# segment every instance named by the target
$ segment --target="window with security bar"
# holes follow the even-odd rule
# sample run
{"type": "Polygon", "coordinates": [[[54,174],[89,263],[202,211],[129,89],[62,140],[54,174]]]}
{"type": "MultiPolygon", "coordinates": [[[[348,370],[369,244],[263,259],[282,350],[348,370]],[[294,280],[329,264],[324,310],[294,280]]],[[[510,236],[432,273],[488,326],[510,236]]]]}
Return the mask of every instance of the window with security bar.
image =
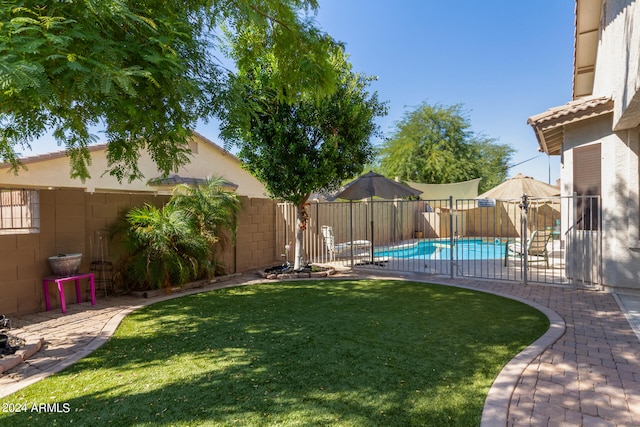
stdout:
{"type": "Polygon", "coordinates": [[[0,189],[0,234],[21,234],[38,233],[40,229],[40,213],[39,190],[15,189],[0,189]]]}

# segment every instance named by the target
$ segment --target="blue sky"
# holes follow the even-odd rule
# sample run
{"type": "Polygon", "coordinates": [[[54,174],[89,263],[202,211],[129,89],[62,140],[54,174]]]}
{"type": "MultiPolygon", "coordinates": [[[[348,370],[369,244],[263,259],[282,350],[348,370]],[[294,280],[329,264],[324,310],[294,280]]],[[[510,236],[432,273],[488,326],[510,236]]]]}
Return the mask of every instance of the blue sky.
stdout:
{"type": "MultiPolygon", "coordinates": [[[[526,123],[527,118],[571,100],[573,58],[574,0],[537,0],[533,2],[509,0],[459,0],[452,2],[429,0],[319,0],[320,10],[316,17],[316,24],[336,39],[344,42],[355,71],[379,77],[370,88],[377,91],[381,100],[388,101],[389,114],[378,121],[383,132],[388,135],[404,114],[424,102],[444,105],[463,104],[474,132],[510,145],[516,150],[511,164],[527,161],[509,170],[509,177],[521,173],[554,184],[560,173],[559,156],[549,158],[545,155],[526,161],[540,154],[533,130],[526,123]]],[[[215,123],[198,127],[197,131],[215,142],[221,143],[215,123]]],[[[32,154],[58,150],[55,144],[34,143],[32,154]]]]}
{"type": "MultiPolygon", "coordinates": [[[[519,163],[538,155],[538,145],[532,128],[525,123],[529,117],[571,100],[573,60],[574,0],[538,0],[533,2],[506,0],[479,1],[475,0],[459,0],[452,2],[429,0],[390,0],[373,2],[369,0],[320,0],[320,11],[316,18],[318,25],[335,38],[344,42],[355,70],[379,77],[371,88],[377,91],[381,100],[389,101],[389,115],[379,121],[383,132],[389,133],[404,114],[424,102],[446,105],[463,104],[468,114],[473,131],[510,145],[516,150],[511,164],[519,163]]],[[[559,156],[549,158],[544,154],[536,159],[510,168],[510,177],[520,173],[548,182],[550,164],[552,184],[560,176],[559,156]]]]}

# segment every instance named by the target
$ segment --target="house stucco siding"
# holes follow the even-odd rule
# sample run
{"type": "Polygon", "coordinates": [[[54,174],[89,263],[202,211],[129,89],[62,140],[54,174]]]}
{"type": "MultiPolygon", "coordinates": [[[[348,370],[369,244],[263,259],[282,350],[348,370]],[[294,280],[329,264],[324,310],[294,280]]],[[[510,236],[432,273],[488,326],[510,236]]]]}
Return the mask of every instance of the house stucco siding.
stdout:
{"type": "Polygon", "coordinates": [[[640,125],[640,94],[638,90],[640,86],[640,19],[640,5],[637,1],[621,0],[606,0],[603,6],[600,40],[597,53],[593,94],[598,95],[611,96],[614,101],[614,114],[613,129],[617,131],[624,129],[634,128],[640,125]]]}
{"type": "Polygon", "coordinates": [[[596,139],[601,139],[602,149],[603,285],[619,289],[640,289],[640,220],[638,187],[638,137],[640,121],[640,47],[640,5],[637,1],[621,0],[606,0],[603,6],[593,92],[594,96],[611,96],[614,102],[613,118],[607,120],[589,119],[578,128],[569,130],[569,146],[589,143],[596,139]],[[605,125],[608,125],[608,135],[601,135],[605,125]]]}
{"type": "MultiPolygon", "coordinates": [[[[549,154],[562,154],[561,178],[563,196],[571,195],[576,188],[576,176],[584,181],[579,187],[592,185],[591,179],[598,175],[595,168],[590,176],[584,172],[589,164],[594,167],[585,150],[576,150],[600,143],[600,185],[602,220],[602,284],[607,288],[640,290],[640,88],[640,2],[633,0],[577,0],[574,63],[574,98],[564,106],[552,108],[529,119],[538,139],[539,146],[549,154]],[[581,165],[576,160],[576,154],[580,156],[581,165]]],[[[567,233],[572,227],[573,212],[568,212],[568,224],[562,224],[562,233],[567,233]]],[[[567,257],[580,255],[567,251],[567,257]]]]}
{"type": "MultiPolygon", "coordinates": [[[[640,129],[611,133],[612,114],[565,127],[565,138],[561,176],[562,184],[562,194],[567,196],[572,194],[574,186],[573,177],[574,149],[592,144],[601,143],[601,155],[602,175],[601,184],[602,230],[602,284],[607,287],[621,288],[640,290],[640,254],[637,243],[638,239],[638,159],[630,145],[637,150],[638,138],[630,138],[629,136],[637,135],[640,129]]],[[[563,233],[567,232],[573,224],[563,224],[563,233]]]]}

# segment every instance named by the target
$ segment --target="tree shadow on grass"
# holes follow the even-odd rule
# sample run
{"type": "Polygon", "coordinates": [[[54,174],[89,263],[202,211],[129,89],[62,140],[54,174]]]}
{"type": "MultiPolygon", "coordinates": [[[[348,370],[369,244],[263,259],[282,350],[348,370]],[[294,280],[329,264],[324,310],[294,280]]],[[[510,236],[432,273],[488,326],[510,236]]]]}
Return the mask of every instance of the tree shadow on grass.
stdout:
{"type": "Polygon", "coordinates": [[[113,338],[95,353],[54,376],[11,396],[9,400],[31,403],[68,403],[69,413],[18,413],[7,416],[12,425],[52,424],[52,420],[81,425],[117,423],[124,425],[399,425],[478,425],[487,391],[505,362],[547,330],[547,318],[526,305],[487,294],[444,286],[392,281],[326,281],[277,283],[222,290],[165,301],[134,312],[123,323],[113,338]]]}

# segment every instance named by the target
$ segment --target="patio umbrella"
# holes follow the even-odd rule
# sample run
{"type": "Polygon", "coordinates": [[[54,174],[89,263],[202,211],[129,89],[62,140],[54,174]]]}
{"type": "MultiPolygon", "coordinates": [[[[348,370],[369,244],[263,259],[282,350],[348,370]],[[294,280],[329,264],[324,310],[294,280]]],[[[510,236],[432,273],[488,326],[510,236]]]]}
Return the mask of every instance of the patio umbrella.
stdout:
{"type": "MultiPolygon", "coordinates": [[[[346,185],[346,188],[337,194],[335,197],[352,201],[370,198],[372,202],[373,196],[385,199],[390,199],[414,196],[418,196],[423,192],[389,179],[372,171],[369,172],[346,185]]],[[[373,206],[371,202],[371,263],[374,263],[374,233],[373,206]]]]}
{"type": "MultiPolygon", "coordinates": [[[[545,227],[555,226],[555,221],[559,218],[560,212],[560,206],[557,198],[560,194],[560,188],[548,184],[525,175],[519,173],[514,177],[507,180],[475,198],[478,199],[497,199],[507,203],[520,203],[524,194],[538,201],[532,205],[540,212],[536,215],[540,218],[543,218],[542,222],[532,223],[528,223],[528,227],[545,227]]],[[[511,209],[507,209],[507,214],[512,226],[517,228],[517,224],[522,221],[522,214],[511,209]]]]}
{"type": "Polygon", "coordinates": [[[560,195],[560,189],[556,187],[522,174],[519,174],[507,180],[497,186],[478,196],[477,199],[482,199],[486,198],[495,199],[520,199],[523,194],[532,197],[548,197],[560,195]]]}

